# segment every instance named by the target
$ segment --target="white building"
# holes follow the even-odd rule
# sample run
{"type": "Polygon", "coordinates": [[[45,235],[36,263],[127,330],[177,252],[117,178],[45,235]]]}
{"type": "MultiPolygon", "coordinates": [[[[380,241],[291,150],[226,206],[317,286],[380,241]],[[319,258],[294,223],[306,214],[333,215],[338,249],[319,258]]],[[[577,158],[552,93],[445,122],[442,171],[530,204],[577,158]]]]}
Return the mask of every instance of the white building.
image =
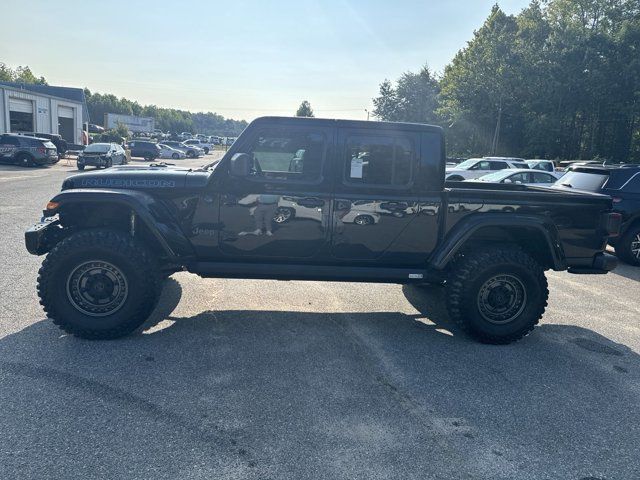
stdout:
{"type": "Polygon", "coordinates": [[[37,85],[7,82],[0,82],[0,133],[12,133],[27,132],[59,134],[68,142],[72,144],[82,144],[82,136],[83,124],[90,122],[83,89],[75,88],[37,85]]]}

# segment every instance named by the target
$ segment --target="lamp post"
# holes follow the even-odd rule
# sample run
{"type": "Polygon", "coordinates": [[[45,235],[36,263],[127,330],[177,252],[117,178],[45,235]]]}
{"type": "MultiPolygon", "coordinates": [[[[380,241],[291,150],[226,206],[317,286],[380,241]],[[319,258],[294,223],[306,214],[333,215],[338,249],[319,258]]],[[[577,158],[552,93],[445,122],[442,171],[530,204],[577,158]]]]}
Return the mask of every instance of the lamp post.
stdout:
{"type": "Polygon", "coordinates": [[[369,121],[370,111],[369,113],[368,109],[364,109],[364,110],[367,114],[367,121],[369,121]]]}

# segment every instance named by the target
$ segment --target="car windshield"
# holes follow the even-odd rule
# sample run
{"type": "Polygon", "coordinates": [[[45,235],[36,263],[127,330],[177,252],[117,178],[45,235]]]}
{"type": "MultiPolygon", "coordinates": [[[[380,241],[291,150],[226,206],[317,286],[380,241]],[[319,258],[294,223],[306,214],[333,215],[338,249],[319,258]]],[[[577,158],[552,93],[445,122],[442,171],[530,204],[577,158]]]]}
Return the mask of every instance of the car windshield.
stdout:
{"type": "Polygon", "coordinates": [[[483,181],[495,182],[499,182],[513,173],[512,171],[498,171],[496,172],[481,176],[478,180],[483,181]]]}
{"type": "Polygon", "coordinates": [[[464,169],[465,170],[470,168],[477,163],[478,159],[471,159],[464,161],[452,168],[460,169],[464,169]]]}
{"type": "Polygon", "coordinates": [[[608,174],[604,172],[594,172],[592,173],[580,171],[568,171],[555,185],[564,187],[595,192],[600,189],[608,178],[608,174]]]}
{"type": "Polygon", "coordinates": [[[84,150],[85,153],[105,153],[109,151],[110,149],[110,145],[108,144],[92,144],[87,146],[84,150]]]}

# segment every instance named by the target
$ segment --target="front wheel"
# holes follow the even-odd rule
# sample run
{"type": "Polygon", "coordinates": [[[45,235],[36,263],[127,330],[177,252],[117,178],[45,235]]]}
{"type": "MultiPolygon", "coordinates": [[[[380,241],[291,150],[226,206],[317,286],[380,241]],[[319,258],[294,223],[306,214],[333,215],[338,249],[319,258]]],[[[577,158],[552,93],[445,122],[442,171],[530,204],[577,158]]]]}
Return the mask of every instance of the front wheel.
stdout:
{"type": "Polygon", "coordinates": [[[77,169],[81,171],[85,169],[85,165],[83,164],[77,164],[77,169]]]}
{"type": "Polygon", "coordinates": [[[90,339],[111,339],[121,337],[133,331],[145,321],[155,306],[159,295],[161,278],[157,265],[149,252],[127,235],[118,231],[100,229],[83,231],[69,236],[54,248],[46,257],[39,272],[37,288],[41,303],[49,318],[63,330],[78,337],[90,339]]]}
{"type": "Polygon", "coordinates": [[[545,311],[548,297],[548,287],[543,268],[530,256],[515,246],[506,245],[482,249],[465,254],[457,259],[451,269],[446,282],[448,310],[451,318],[463,329],[483,343],[498,344],[507,344],[520,339],[533,330],[545,311]]]}
{"type": "Polygon", "coordinates": [[[172,155],[172,159],[179,159],[180,157],[181,156],[177,153],[173,153],[172,155]]]}

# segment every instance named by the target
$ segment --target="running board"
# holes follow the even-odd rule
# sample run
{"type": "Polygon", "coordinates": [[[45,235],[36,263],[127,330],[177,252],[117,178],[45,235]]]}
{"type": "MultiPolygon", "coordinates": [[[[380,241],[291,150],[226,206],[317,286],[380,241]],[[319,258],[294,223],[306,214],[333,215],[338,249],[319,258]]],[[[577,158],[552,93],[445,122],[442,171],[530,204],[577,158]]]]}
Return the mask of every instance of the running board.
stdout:
{"type": "Polygon", "coordinates": [[[404,284],[409,283],[419,283],[442,282],[442,277],[437,272],[424,269],[340,266],[284,264],[238,263],[196,262],[186,266],[188,271],[206,278],[233,278],[256,279],[300,280],[363,282],[396,283],[404,284]]]}

